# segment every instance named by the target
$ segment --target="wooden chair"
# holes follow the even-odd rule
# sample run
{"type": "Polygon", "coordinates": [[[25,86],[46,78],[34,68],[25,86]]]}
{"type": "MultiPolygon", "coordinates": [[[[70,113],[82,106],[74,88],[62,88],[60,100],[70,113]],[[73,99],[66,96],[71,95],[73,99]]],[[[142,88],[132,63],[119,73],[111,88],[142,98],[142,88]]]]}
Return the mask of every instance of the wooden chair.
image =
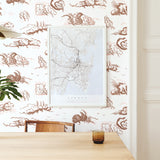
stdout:
{"type": "Polygon", "coordinates": [[[25,123],[25,132],[28,132],[28,124],[34,124],[35,122],[36,126],[36,132],[65,132],[66,125],[67,126],[71,126],[72,128],[72,132],[75,132],[75,124],[66,122],[49,121],[38,121],[30,120],[26,120],[25,123]]]}

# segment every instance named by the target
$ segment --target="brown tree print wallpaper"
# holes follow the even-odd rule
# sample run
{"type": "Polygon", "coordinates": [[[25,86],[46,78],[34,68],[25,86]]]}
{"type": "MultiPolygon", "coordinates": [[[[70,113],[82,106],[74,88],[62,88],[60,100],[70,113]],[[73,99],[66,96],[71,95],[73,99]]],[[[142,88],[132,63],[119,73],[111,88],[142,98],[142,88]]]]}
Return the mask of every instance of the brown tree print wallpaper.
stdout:
{"type": "Polygon", "coordinates": [[[5,75],[9,78],[18,83],[20,92],[22,93],[23,97],[20,101],[6,99],[0,103],[0,132],[24,132],[24,122],[26,119],[35,120],[51,120],[72,122],[76,124],[76,131],[81,132],[90,131],[94,129],[102,129],[108,132],[117,132],[128,146],[129,142],[128,117],[127,113],[128,107],[128,54],[128,35],[127,31],[128,25],[128,21],[127,0],[4,0],[0,2],[0,25],[24,34],[20,37],[11,39],[0,40],[0,68],[2,71],[2,75],[5,75]],[[47,27],[52,25],[54,26],[77,25],[93,25],[98,26],[105,25],[107,30],[107,54],[108,58],[107,62],[106,71],[108,75],[108,88],[106,100],[107,104],[106,107],[88,108],[83,107],[75,108],[56,108],[53,106],[48,106],[48,92],[47,88],[48,78],[48,37],[47,27]]]}

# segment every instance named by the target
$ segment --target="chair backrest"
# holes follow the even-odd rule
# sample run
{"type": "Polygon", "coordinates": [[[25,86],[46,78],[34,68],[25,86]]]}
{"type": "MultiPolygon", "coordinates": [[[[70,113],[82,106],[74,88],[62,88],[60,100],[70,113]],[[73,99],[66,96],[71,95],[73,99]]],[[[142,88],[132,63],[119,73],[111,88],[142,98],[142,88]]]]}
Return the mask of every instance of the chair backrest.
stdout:
{"type": "Polygon", "coordinates": [[[36,132],[65,132],[65,130],[67,126],[71,126],[72,128],[72,132],[75,132],[75,124],[66,122],[50,121],[38,121],[30,120],[26,120],[25,123],[25,132],[28,132],[28,124],[36,124],[36,132]]]}

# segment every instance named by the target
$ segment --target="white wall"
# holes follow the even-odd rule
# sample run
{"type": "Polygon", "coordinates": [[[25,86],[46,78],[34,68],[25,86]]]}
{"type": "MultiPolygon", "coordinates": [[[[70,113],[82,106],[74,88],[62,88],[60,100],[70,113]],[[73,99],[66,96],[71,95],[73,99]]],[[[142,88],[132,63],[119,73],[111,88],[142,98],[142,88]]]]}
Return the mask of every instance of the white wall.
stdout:
{"type": "Polygon", "coordinates": [[[138,27],[139,27],[138,38],[139,51],[138,53],[139,57],[138,72],[139,77],[138,78],[138,99],[139,97],[138,106],[138,160],[160,160],[160,154],[159,150],[160,146],[160,137],[159,139],[160,131],[159,123],[160,121],[160,15],[160,0],[139,0],[138,27]]]}

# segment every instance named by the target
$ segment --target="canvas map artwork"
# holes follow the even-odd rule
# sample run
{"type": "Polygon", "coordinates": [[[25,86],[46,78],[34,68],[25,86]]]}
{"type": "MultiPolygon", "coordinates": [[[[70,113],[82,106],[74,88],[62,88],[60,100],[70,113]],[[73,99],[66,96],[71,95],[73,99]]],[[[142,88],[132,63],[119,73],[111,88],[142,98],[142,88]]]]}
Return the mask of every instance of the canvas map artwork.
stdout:
{"type": "Polygon", "coordinates": [[[77,27],[50,27],[49,30],[49,103],[54,106],[61,107],[79,106],[84,107],[91,106],[106,106],[106,53],[106,34],[105,27],[94,27],[88,26],[84,27],[77,27]]]}

